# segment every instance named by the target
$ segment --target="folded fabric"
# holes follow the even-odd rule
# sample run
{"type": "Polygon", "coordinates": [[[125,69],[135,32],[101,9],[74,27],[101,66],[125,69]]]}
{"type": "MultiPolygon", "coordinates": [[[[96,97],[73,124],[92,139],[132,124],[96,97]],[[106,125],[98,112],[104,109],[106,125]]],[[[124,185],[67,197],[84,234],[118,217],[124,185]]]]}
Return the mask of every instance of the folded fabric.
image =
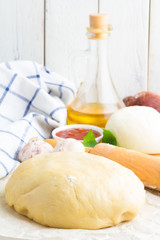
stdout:
{"type": "Polygon", "coordinates": [[[30,61],[13,61],[11,62],[7,62],[0,64],[0,178],[3,178],[11,172],[20,164],[17,160],[17,155],[19,151],[28,141],[31,137],[38,137],[42,139],[51,137],[51,130],[66,123],[66,106],[74,98],[75,90],[73,84],[57,74],[49,71],[46,67],[30,61]]]}

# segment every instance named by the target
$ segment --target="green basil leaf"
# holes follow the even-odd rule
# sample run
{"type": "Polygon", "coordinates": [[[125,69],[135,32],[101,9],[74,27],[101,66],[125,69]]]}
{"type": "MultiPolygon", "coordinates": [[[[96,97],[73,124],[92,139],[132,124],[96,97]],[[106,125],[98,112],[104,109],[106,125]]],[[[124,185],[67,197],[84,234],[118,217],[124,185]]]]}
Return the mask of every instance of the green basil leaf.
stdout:
{"type": "Polygon", "coordinates": [[[117,146],[117,142],[116,138],[111,131],[107,130],[108,129],[103,129],[103,136],[102,141],[103,143],[107,143],[117,146]]]}
{"type": "Polygon", "coordinates": [[[95,139],[95,137],[92,130],[90,130],[87,135],[83,138],[83,142],[82,142],[85,147],[94,147],[97,143],[95,139]]]}

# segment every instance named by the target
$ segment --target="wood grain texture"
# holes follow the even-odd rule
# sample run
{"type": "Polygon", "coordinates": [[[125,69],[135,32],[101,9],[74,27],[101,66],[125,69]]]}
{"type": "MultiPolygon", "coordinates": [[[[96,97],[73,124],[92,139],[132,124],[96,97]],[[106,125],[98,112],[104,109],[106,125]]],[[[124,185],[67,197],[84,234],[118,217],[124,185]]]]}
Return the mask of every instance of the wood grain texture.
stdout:
{"type": "Polygon", "coordinates": [[[111,33],[110,39],[109,58],[111,75],[114,83],[118,91],[121,98],[125,97],[128,95],[133,95],[147,88],[147,81],[148,47],[148,33],[149,11],[149,0],[109,0],[100,0],[100,12],[109,14],[109,23],[113,26],[113,30],[111,33]]]}
{"type": "Polygon", "coordinates": [[[157,93],[160,94],[160,23],[160,1],[158,0],[151,0],[150,11],[150,36],[149,55],[149,71],[148,88],[149,90],[157,93]]]}
{"type": "MultiPolygon", "coordinates": [[[[88,15],[91,13],[96,13],[98,10],[98,0],[46,0],[46,46],[45,44],[46,54],[45,58],[46,62],[46,66],[67,78],[73,81],[75,80],[70,78],[69,70],[70,62],[69,64],[70,55],[76,50],[83,50],[87,48],[88,44],[86,34],[86,28],[89,24],[89,19],[88,15]]],[[[77,65],[77,68],[82,67],[77,65]]]]}
{"type": "Polygon", "coordinates": [[[19,60],[21,59],[26,60],[31,60],[36,61],[40,63],[44,62],[44,6],[44,0],[4,0],[6,1],[0,0],[0,28],[1,32],[0,43],[0,61],[19,60]]]}

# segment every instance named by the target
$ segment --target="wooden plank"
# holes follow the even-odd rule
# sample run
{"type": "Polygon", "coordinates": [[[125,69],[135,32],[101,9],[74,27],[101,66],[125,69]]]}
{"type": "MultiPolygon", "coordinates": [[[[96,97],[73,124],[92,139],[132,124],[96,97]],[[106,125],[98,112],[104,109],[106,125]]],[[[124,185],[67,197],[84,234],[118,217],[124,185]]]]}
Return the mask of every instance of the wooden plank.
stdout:
{"type": "Polygon", "coordinates": [[[148,33],[149,11],[149,0],[109,0],[100,0],[100,13],[107,13],[109,18],[109,23],[113,26],[113,30],[110,37],[109,58],[110,69],[113,81],[118,91],[121,98],[126,96],[135,94],[147,88],[147,80],[148,46],[148,33]]]}
{"type": "Polygon", "coordinates": [[[160,19],[160,1],[158,0],[151,0],[150,15],[150,35],[149,58],[149,77],[148,88],[149,90],[154,92],[160,94],[160,23],[159,25],[160,19]]]}
{"type": "MultiPolygon", "coordinates": [[[[46,66],[74,82],[77,81],[71,77],[74,75],[70,73],[70,62],[69,64],[70,55],[76,50],[83,50],[87,48],[88,44],[86,33],[86,28],[89,24],[89,14],[98,12],[98,0],[57,0],[46,0],[46,57],[45,55],[46,62],[46,66]]],[[[83,61],[81,57],[81,60],[77,61],[77,74],[79,77],[77,84],[77,86],[83,77],[81,69],[82,69],[83,61]]]]}
{"type": "Polygon", "coordinates": [[[1,31],[0,44],[0,61],[17,60],[21,59],[26,60],[31,60],[36,61],[40,63],[44,63],[44,0],[7,0],[3,1],[0,1],[0,27],[1,31]]]}

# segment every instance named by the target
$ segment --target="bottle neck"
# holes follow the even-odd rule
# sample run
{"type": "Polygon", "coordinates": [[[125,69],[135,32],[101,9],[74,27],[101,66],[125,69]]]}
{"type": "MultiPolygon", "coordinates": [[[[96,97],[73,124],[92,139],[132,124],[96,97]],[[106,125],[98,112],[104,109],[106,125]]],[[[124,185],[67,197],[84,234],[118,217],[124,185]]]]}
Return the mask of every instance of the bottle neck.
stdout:
{"type": "Polygon", "coordinates": [[[102,60],[103,58],[103,63],[105,64],[106,61],[106,65],[107,64],[106,60],[107,62],[108,48],[108,38],[103,38],[105,39],[98,39],[100,40],[95,39],[91,39],[87,40],[89,41],[89,51],[92,57],[93,57],[97,58],[95,59],[97,63],[100,59],[102,60]]]}
{"type": "Polygon", "coordinates": [[[82,86],[80,88],[78,92],[78,95],[82,101],[93,103],[100,103],[105,104],[107,103],[112,105],[117,103],[117,97],[115,93],[115,89],[113,85],[112,80],[110,76],[108,62],[108,38],[99,39],[99,40],[95,39],[91,38],[93,39],[89,39],[89,47],[88,62],[86,74],[85,79],[82,86]]]}
{"type": "Polygon", "coordinates": [[[108,39],[107,38],[98,40],[89,39],[90,57],[90,73],[92,70],[93,74],[91,78],[87,78],[89,79],[87,80],[92,82],[92,86],[96,87],[95,88],[93,92],[94,96],[98,96],[96,98],[98,102],[105,102],[106,97],[103,89],[106,88],[106,81],[107,83],[110,78],[109,76],[108,61],[108,51],[107,53],[108,45],[108,39]],[[107,77],[107,81],[106,79],[107,77]]]}

